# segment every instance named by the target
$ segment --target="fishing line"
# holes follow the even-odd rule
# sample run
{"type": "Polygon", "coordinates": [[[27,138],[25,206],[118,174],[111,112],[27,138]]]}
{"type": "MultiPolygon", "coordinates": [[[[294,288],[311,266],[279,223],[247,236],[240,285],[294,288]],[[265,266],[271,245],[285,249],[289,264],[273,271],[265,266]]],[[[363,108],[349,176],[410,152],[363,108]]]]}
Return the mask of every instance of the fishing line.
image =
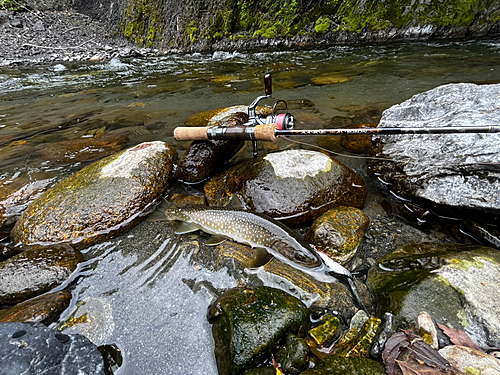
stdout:
{"type": "Polygon", "coordinates": [[[337,156],[350,158],[355,159],[374,160],[392,162],[402,164],[409,164],[422,165],[437,166],[460,165],[466,166],[481,165],[500,165],[500,162],[475,162],[471,163],[463,162],[427,162],[407,160],[398,160],[389,158],[368,156],[354,155],[346,154],[330,150],[317,145],[312,144],[302,141],[295,140],[287,137],[288,136],[277,136],[277,138],[281,138],[293,143],[309,146],[323,151],[337,156]]]}

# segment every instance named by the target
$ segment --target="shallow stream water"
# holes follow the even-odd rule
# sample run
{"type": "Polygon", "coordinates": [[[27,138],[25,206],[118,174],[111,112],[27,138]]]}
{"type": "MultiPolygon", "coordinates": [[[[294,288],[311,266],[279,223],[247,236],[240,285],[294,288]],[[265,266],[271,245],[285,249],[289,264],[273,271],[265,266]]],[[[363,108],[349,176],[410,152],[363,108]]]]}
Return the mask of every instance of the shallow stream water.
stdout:
{"type": "MultiPolygon", "coordinates": [[[[11,184],[17,188],[40,181],[43,186],[50,185],[82,168],[85,163],[62,163],[50,159],[42,150],[55,142],[99,134],[126,135],[130,146],[146,141],[162,140],[176,147],[181,155],[189,143],[177,143],[172,136],[173,128],[183,125],[185,119],[197,112],[235,105],[247,105],[264,92],[263,75],[269,72],[273,75],[273,98],[287,100],[309,99],[315,106],[290,111],[296,116],[296,128],[329,128],[342,123],[352,125],[376,121],[383,110],[416,94],[443,84],[457,82],[500,83],[500,40],[331,47],[321,50],[251,53],[232,53],[218,52],[211,55],[191,55],[46,66],[0,68],[0,193],[7,191],[11,184]]],[[[206,310],[217,289],[237,286],[238,278],[214,267],[210,260],[197,259],[203,250],[196,242],[178,243],[168,224],[144,222],[123,236],[85,250],[86,262],[72,278],[73,304],[63,317],[72,316],[84,324],[74,324],[68,331],[84,333],[98,345],[115,343],[122,351],[124,363],[119,372],[133,374],[216,374],[210,327],[205,318],[206,310]]],[[[342,161],[367,178],[362,160],[343,157],[342,161]]],[[[300,138],[314,145],[323,143],[319,138],[300,138]]]]}

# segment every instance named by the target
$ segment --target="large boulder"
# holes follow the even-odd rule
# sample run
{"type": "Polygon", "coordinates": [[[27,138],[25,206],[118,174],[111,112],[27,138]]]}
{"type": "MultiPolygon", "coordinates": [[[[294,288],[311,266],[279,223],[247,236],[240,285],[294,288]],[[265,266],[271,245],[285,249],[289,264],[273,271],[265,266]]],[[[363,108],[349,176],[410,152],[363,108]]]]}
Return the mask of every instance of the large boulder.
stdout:
{"type": "Polygon", "coordinates": [[[104,362],[102,356],[95,345],[82,335],[74,334],[62,334],[50,329],[39,323],[0,323],[0,375],[34,374],[73,375],[105,375],[104,362]]]}
{"type": "MultiPolygon", "coordinates": [[[[369,161],[371,173],[386,182],[392,184],[391,188],[398,196],[417,198],[437,209],[455,212],[464,210],[475,211],[482,216],[485,212],[497,215],[500,211],[500,171],[494,166],[500,162],[500,134],[462,133],[460,134],[433,134],[379,135],[373,137],[375,144],[375,156],[386,160],[377,159],[369,161]]],[[[463,83],[445,85],[414,96],[411,99],[385,110],[378,128],[395,127],[427,127],[478,126],[497,125],[500,117],[500,84],[484,85],[463,83]]]]}
{"type": "Polygon", "coordinates": [[[223,206],[232,201],[239,201],[245,208],[266,214],[288,225],[296,225],[313,220],[332,207],[347,206],[361,208],[365,201],[367,192],[364,182],[361,177],[341,163],[320,152],[304,150],[290,150],[272,153],[259,158],[244,161],[211,178],[204,186],[207,201],[210,206],[223,206]]]}
{"type": "Polygon", "coordinates": [[[367,284],[374,293],[378,304],[377,309],[378,317],[389,311],[395,314],[395,322],[401,328],[409,328],[420,312],[426,311],[439,323],[455,329],[464,330],[478,345],[498,347],[500,343],[500,306],[497,299],[500,279],[500,253],[493,248],[472,245],[422,243],[418,245],[407,245],[382,258],[369,270],[367,284]]]}
{"type": "Polygon", "coordinates": [[[174,165],[178,155],[171,146],[162,142],[147,142],[108,157],[92,164],[60,182],[48,190],[28,207],[16,224],[12,231],[12,235],[16,243],[21,242],[25,244],[40,244],[65,242],[75,244],[88,244],[97,242],[128,228],[154,209],[157,203],[172,181],[174,165]]]}

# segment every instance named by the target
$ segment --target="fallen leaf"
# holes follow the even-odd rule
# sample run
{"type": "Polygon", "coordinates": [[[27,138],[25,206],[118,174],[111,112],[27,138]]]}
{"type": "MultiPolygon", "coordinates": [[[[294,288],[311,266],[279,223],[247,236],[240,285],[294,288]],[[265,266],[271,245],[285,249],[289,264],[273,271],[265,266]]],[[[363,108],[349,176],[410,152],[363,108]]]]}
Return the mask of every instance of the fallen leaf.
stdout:
{"type": "Polygon", "coordinates": [[[398,364],[402,371],[403,375],[457,375],[461,372],[457,372],[452,368],[448,368],[445,370],[431,366],[421,361],[414,359],[413,354],[405,361],[400,361],[396,360],[397,364],[398,364]]]}
{"type": "Polygon", "coordinates": [[[403,331],[395,334],[387,340],[382,356],[388,375],[399,375],[403,374],[401,367],[398,363],[398,361],[404,361],[411,357],[415,358],[418,361],[420,361],[431,367],[445,371],[453,366],[445,359],[431,346],[423,341],[422,338],[408,331],[403,331]]]}
{"type": "Polygon", "coordinates": [[[442,324],[438,324],[439,328],[443,331],[445,335],[449,337],[451,342],[456,345],[465,346],[478,351],[483,351],[478,345],[474,343],[468,334],[462,330],[450,328],[442,324]]]}

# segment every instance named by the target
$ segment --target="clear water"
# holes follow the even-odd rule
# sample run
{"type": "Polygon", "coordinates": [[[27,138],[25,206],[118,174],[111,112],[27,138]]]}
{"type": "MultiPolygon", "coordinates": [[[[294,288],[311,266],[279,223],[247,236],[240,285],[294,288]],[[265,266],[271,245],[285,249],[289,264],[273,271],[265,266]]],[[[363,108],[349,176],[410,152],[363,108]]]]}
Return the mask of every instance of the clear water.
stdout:
{"type": "Polygon", "coordinates": [[[298,122],[297,127],[327,127],[333,116],[349,116],[353,111],[374,108],[383,110],[416,94],[446,83],[457,82],[500,83],[500,42],[492,40],[463,42],[403,44],[334,47],[322,50],[252,53],[231,53],[217,52],[212,55],[199,54],[142,59],[120,60],[116,59],[103,63],[87,63],[23,68],[1,67],[0,73],[0,183],[8,183],[19,177],[31,181],[44,178],[61,178],[81,168],[81,164],[60,166],[42,158],[38,151],[53,142],[90,135],[100,132],[129,136],[130,145],[151,140],[164,140],[182,150],[186,145],[176,143],[172,136],[173,128],[181,125],[188,116],[200,111],[249,103],[257,96],[263,94],[263,75],[268,72],[273,74],[273,98],[286,100],[309,99],[315,104],[314,115],[298,122]],[[336,83],[322,84],[317,80],[325,77],[336,83]]]}
{"type": "MultiPolygon", "coordinates": [[[[263,92],[263,75],[269,72],[273,74],[273,98],[286,100],[309,99],[316,107],[296,111],[296,128],[324,128],[332,126],[332,117],[343,116],[355,119],[361,113],[378,113],[419,93],[443,84],[456,82],[499,83],[500,79],[500,41],[482,40],[461,42],[423,43],[335,47],[320,50],[253,53],[228,53],[200,54],[141,59],[22,68],[0,67],[0,202],[11,184],[18,187],[40,180],[42,185],[51,184],[84,167],[83,163],[59,163],[43,157],[41,150],[51,144],[62,140],[91,136],[98,133],[128,136],[130,146],[144,141],[161,140],[170,143],[182,154],[188,143],[177,143],[172,136],[173,128],[182,125],[187,117],[201,111],[241,104],[247,105],[263,92]]],[[[195,243],[177,243],[168,224],[142,222],[124,236],[85,250],[86,262],[72,280],[73,302],[64,317],[88,317],[87,323],[73,325],[68,331],[86,334],[98,345],[115,343],[122,351],[125,363],[119,373],[197,374],[202,367],[205,374],[216,374],[210,326],[205,318],[206,310],[214,295],[213,290],[237,286],[238,280],[223,270],[217,270],[197,259],[202,252],[195,243]]],[[[362,169],[362,160],[344,161],[356,170],[362,169]]],[[[318,138],[307,138],[308,143],[319,144],[318,138]]]]}

